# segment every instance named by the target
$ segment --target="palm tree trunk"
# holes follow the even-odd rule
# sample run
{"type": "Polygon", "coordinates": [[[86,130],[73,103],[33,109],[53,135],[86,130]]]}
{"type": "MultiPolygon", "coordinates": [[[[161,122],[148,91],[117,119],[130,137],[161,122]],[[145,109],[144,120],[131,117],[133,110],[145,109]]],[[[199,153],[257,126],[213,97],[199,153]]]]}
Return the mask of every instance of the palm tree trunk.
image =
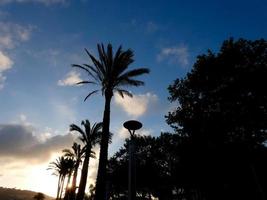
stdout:
{"type": "Polygon", "coordinates": [[[70,191],[69,185],[70,183],[72,172],[72,170],[68,175],[67,185],[66,186],[65,191],[64,200],[68,200],[69,199],[70,191]]]}
{"type": "Polygon", "coordinates": [[[110,119],[110,106],[112,95],[112,91],[106,91],[105,94],[105,107],[103,119],[103,131],[100,146],[100,154],[98,170],[96,185],[96,187],[95,200],[105,200],[106,194],[106,178],[107,174],[106,171],[108,152],[109,133],[110,119]]]}
{"type": "Polygon", "coordinates": [[[85,159],[84,160],[82,169],[80,182],[77,196],[76,200],[83,200],[84,198],[85,191],[87,180],[88,169],[90,157],[91,147],[88,147],[86,151],[85,159]]]}
{"type": "Polygon", "coordinates": [[[60,189],[61,175],[59,175],[58,184],[57,191],[57,195],[56,200],[58,200],[59,199],[60,189]]]}
{"type": "Polygon", "coordinates": [[[74,171],[72,182],[72,185],[70,195],[70,200],[71,200],[75,199],[76,187],[77,178],[79,165],[79,161],[78,164],[76,164],[74,171]]]}
{"type": "Polygon", "coordinates": [[[65,179],[65,175],[62,176],[61,185],[61,189],[59,199],[62,199],[62,197],[64,186],[65,179]]]}

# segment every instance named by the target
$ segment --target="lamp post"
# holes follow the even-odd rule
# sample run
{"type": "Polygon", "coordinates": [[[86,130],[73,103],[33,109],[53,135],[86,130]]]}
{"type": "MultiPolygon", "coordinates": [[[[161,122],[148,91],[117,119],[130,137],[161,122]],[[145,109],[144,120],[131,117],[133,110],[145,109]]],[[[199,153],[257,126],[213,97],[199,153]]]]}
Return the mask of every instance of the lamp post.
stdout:
{"type": "Polygon", "coordinates": [[[122,125],[128,130],[130,134],[129,151],[129,163],[128,178],[129,176],[128,183],[128,199],[131,200],[135,200],[136,198],[136,175],[135,156],[135,144],[134,137],[135,131],[141,128],[142,127],[142,123],[139,122],[134,120],[129,120],[131,121],[127,121],[122,125]]]}

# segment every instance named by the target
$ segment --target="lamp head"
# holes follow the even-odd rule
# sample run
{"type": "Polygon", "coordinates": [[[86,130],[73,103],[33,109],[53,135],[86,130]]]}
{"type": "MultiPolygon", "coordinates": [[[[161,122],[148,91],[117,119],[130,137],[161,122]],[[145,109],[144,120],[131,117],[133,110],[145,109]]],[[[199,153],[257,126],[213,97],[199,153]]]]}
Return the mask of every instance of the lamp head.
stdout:
{"type": "Polygon", "coordinates": [[[133,131],[137,130],[141,128],[142,128],[142,123],[138,122],[140,121],[132,120],[128,120],[130,121],[126,121],[123,125],[126,129],[133,131]]]}

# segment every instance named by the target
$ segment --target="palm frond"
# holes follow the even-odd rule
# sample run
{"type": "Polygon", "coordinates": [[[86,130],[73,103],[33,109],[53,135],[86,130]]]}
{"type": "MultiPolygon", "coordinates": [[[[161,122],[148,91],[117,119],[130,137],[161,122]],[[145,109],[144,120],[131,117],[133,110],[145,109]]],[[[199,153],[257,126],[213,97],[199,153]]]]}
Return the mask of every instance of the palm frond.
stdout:
{"type": "Polygon", "coordinates": [[[139,76],[145,74],[147,74],[151,71],[147,68],[137,68],[139,69],[134,69],[126,72],[119,77],[119,79],[123,79],[128,78],[139,76]]]}
{"type": "Polygon", "coordinates": [[[76,131],[82,134],[85,134],[83,130],[78,126],[75,124],[71,124],[70,127],[70,131],[76,131]]]}
{"type": "Polygon", "coordinates": [[[73,152],[69,149],[65,149],[61,151],[63,152],[65,157],[73,158],[75,156],[73,152]]]}
{"type": "Polygon", "coordinates": [[[116,74],[116,78],[117,77],[128,68],[130,64],[134,61],[133,56],[134,55],[132,50],[130,49],[126,50],[128,51],[119,52],[121,53],[119,54],[117,59],[115,60],[114,61],[114,66],[116,66],[114,73],[115,76],[116,74]]]}
{"type": "Polygon", "coordinates": [[[102,76],[101,76],[99,71],[98,68],[94,68],[93,66],[86,64],[82,64],[85,66],[94,73],[89,74],[95,79],[93,80],[96,80],[99,84],[102,79],[102,76]]]}
{"type": "Polygon", "coordinates": [[[91,92],[85,97],[84,101],[85,101],[92,95],[98,92],[100,90],[95,90],[91,92]]]}
{"type": "Polygon", "coordinates": [[[124,98],[124,95],[131,97],[133,97],[132,93],[130,93],[130,92],[126,90],[120,89],[115,88],[115,89],[122,98],[124,98]]]}
{"type": "Polygon", "coordinates": [[[72,64],[72,68],[73,67],[79,68],[84,70],[90,74],[92,73],[89,71],[89,70],[82,66],[77,64],[72,64]]]}
{"type": "Polygon", "coordinates": [[[106,74],[106,70],[105,67],[107,66],[107,62],[105,49],[103,44],[97,44],[98,52],[101,64],[101,66],[103,69],[103,74],[106,74]]]}
{"type": "Polygon", "coordinates": [[[126,78],[126,79],[119,81],[116,86],[120,87],[125,86],[140,86],[144,85],[144,82],[142,81],[136,80],[134,79],[130,79],[126,78]]]}
{"type": "Polygon", "coordinates": [[[94,74],[89,70],[91,70],[89,66],[88,68],[88,66],[84,64],[84,66],[76,64],[72,64],[72,67],[76,67],[84,70],[92,77],[94,77],[92,78],[96,81],[98,81],[98,80],[94,74]]]}
{"type": "Polygon", "coordinates": [[[97,74],[98,76],[98,77],[102,82],[103,78],[104,73],[105,75],[105,70],[102,64],[92,55],[91,55],[87,49],[85,49],[86,52],[92,61],[97,70],[96,76],[97,74]]]}
{"type": "MultiPolygon", "coordinates": [[[[86,53],[92,61],[92,65],[88,64],[78,65],[73,65],[73,67],[77,67],[82,69],[86,71],[93,80],[82,81],[77,84],[95,84],[100,85],[99,91],[100,89],[103,96],[112,94],[112,93],[117,91],[122,97],[127,96],[132,97],[132,94],[123,88],[125,86],[139,86],[144,85],[144,81],[136,80],[135,77],[145,74],[149,74],[149,69],[145,68],[140,68],[131,70],[127,70],[130,64],[134,61],[133,56],[134,58],[134,52],[130,49],[122,50],[122,46],[119,46],[117,50],[113,52],[112,44],[108,44],[106,47],[102,44],[97,44],[98,53],[98,57],[94,57],[87,49],[85,49],[86,53]],[[110,93],[106,93],[107,90],[110,93]]],[[[87,95],[84,100],[85,101],[92,95],[96,93],[99,90],[94,90],[87,95]]]]}
{"type": "Polygon", "coordinates": [[[76,85],[83,84],[98,84],[96,82],[92,81],[81,81],[75,84],[78,84],[76,85]]]}

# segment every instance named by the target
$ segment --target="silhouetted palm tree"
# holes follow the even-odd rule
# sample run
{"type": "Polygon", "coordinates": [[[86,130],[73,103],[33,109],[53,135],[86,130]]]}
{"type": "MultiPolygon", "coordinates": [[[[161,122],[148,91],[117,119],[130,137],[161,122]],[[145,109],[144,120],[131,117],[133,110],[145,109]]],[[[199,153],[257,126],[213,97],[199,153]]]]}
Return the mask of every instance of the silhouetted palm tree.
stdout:
{"type": "MultiPolygon", "coordinates": [[[[102,200],[105,198],[106,176],[106,171],[108,151],[109,136],[110,116],[110,105],[114,92],[118,92],[119,95],[123,97],[126,95],[132,97],[132,94],[128,91],[124,89],[124,87],[131,86],[139,86],[144,85],[145,82],[134,79],[134,78],[143,74],[149,73],[149,69],[145,68],[134,69],[126,71],[131,63],[133,62],[133,51],[129,49],[123,52],[121,45],[113,56],[113,52],[112,45],[108,44],[106,51],[104,45],[97,44],[99,57],[98,59],[92,55],[85,49],[86,52],[94,64],[92,66],[87,64],[81,65],[73,65],[73,67],[77,67],[82,69],[86,71],[89,75],[90,79],[86,81],[82,81],[76,84],[92,84],[99,85],[103,96],[105,97],[105,105],[103,117],[103,134],[101,140],[100,156],[96,186],[96,200],[102,200]]],[[[100,90],[94,90],[85,97],[84,101],[93,94],[97,93],[100,90]]]]}
{"type": "Polygon", "coordinates": [[[91,127],[90,121],[86,120],[87,121],[82,121],[81,125],[84,126],[84,130],[80,128],[80,127],[74,124],[70,124],[70,131],[76,131],[80,133],[81,134],[80,139],[84,144],[85,157],[84,160],[81,174],[81,178],[80,182],[77,196],[76,200],[83,200],[85,192],[85,190],[87,179],[88,169],[90,157],[94,157],[94,153],[92,152],[92,148],[95,144],[99,142],[99,139],[101,135],[102,127],[102,123],[96,123],[91,127]]]}
{"type": "Polygon", "coordinates": [[[50,171],[50,169],[54,170],[54,172],[53,174],[59,177],[58,180],[57,195],[56,200],[61,199],[61,198],[63,191],[65,181],[65,177],[69,174],[68,162],[66,158],[64,156],[60,156],[62,157],[57,158],[55,162],[51,162],[48,168],[50,171]]]}
{"type": "Polygon", "coordinates": [[[75,161],[74,158],[68,157],[65,158],[66,165],[65,163],[66,167],[67,173],[68,178],[67,183],[65,187],[65,192],[64,199],[67,199],[65,200],[69,199],[70,183],[71,177],[74,170],[75,165],[75,161]]]}
{"type": "Polygon", "coordinates": [[[44,194],[39,192],[40,193],[38,193],[35,195],[34,195],[33,199],[38,200],[44,200],[45,199],[45,195],[44,194]]]}
{"type": "Polygon", "coordinates": [[[73,171],[73,175],[72,184],[69,195],[69,199],[75,199],[76,190],[76,186],[78,171],[80,165],[85,154],[85,148],[82,149],[80,144],[78,144],[75,142],[74,141],[72,148],[72,150],[68,149],[64,149],[63,152],[65,153],[64,156],[67,157],[74,159],[75,162],[73,171]]]}

